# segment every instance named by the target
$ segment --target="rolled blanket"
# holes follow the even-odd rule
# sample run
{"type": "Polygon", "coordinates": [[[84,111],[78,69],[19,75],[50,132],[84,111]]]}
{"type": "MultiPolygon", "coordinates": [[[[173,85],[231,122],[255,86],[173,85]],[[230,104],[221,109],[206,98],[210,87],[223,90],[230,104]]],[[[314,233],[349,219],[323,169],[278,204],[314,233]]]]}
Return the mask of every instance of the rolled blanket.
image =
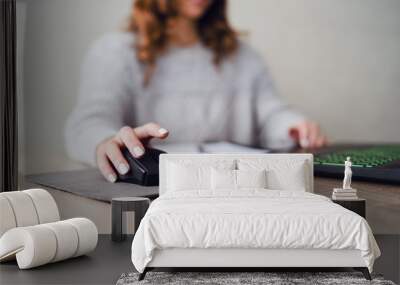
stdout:
{"type": "Polygon", "coordinates": [[[85,218],[75,218],[67,220],[32,226],[14,228],[7,231],[0,239],[0,261],[10,260],[16,257],[17,262],[20,269],[26,269],[82,255],[94,250],[97,244],[98,236],[97,229],[93,222],[85,218]]]}

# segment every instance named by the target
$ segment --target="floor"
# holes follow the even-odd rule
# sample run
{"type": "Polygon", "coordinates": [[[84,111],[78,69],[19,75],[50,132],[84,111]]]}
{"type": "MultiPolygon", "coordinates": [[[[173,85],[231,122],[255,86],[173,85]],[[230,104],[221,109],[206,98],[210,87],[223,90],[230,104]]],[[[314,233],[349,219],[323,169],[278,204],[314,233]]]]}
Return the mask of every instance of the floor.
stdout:
{"type": "Polygon", "coordinates": [[[131,239],[125,241],[120,243],[113,243],[109,235],[100,235],[98,245],[95,251],[91,253],[87,256],[83,256],[27,270],[19,270],[15,262],[11,262],[0,264],[0,285],[19,284],[115,284],[121,274],[125,272],[130,272],[135,269],[130,261],[130,251],[131,239]]]}
{"type": "MultiPolygon", "coordinates": [[[[95,251],[88,255],[28,270],[19,270],[15,262],[9,262],[0,265],[0,284],[4,285],[15,284],[115,284],[121,274],[125,272],[130,272],[135,271],[130,260],[130,247],[132,238],[129,238],[123,242],[119,243],[112,242],[109,235],[99,235],[99,243],[95,251]]],[[[376,235],[376,239],[382,252],[382,256],[376,261],[374,271],[377,273],[383,274],[385,278],[393,281],[396,283],[400,283],[400,235],[376,235]]],[[[279,271],[286,270],[281,268],[279,271]]]]}

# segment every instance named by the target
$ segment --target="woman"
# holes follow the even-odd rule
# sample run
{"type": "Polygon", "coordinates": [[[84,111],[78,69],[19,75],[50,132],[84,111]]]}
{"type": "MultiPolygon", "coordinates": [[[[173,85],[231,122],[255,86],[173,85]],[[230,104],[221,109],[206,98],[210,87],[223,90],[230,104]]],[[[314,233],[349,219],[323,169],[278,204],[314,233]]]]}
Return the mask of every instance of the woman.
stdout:
{"type": "Polygon", "coordinates": [[[83,67],[79,102],[68,121],[66,131],[67,148],[73,158],[97,165],[104,176],[111,182],[116,181],[116,171],[124,175],[130,168],[120,150],[125,145],[135,158],[143,155],[145,146],[151,138],[165,139],[169,135],[168,141],[174,143],[182,142],[227,141],[248,145],[271,148],[284,148],[294,144],[318,148],[326,143],[326,139],[321,133],[316,123],[309,121],[286,105],[275,95],[270,78],[260,56],[248,46],[238,40],[226,17],[226,0],[136,0],[134,4],[129,32],[106,36],[97,42],[89,53],[83,67]]]}

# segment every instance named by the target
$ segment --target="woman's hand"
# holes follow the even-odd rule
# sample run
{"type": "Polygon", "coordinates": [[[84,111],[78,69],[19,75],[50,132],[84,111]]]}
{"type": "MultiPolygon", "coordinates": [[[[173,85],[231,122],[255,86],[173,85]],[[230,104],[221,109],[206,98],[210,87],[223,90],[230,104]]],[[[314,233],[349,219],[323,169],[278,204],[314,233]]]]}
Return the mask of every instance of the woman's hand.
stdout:
{"type": "Polygon", "coordinates": [[[290,136],[303,148],[312,148],[321,147],[327,144],[327,137],[322,133],[318,124],[314,122],[310,121],[304,121],[290,128],[289,131],[290,136]]]}
{"type": "Polygon", "coordinates": [[[143,155],[145,151],[144,145],[147,144],[150,139],[155,138],[165,139],[169,134],[167,130],[154,123],[150,123],[134,128],[127,126],[122,127],[114,137],[105,140],[98,145],[96,149],[96,158],[97,164],[101,172],[106,179],[111,182],[115,182],[117,178],[115,171],[116,170],[121,174],[126,174],[129,170],[129,165],[121,152],[121,148],[125,146],[135,158],[143,155]]]}

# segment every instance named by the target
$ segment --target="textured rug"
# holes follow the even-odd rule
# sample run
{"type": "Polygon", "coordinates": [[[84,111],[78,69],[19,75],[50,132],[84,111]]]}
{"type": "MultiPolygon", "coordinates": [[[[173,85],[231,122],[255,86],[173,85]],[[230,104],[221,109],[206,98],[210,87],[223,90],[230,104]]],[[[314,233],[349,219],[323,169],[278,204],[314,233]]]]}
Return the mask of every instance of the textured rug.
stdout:
{"type": "Polygon", "coordinates": [[[316,273],[308,272],[281,272],[277,273],[273,272],[148,272],[144,280],[138,282],[138,273],[132,273],[122,274],[116,284],[118,285],[151,284],[163,285],[166,284],[176,285],[193,284],[211,284],[216,285],[253,284],[282,285],[313,284],[342,285],[353,284],[396,285],[392,281],[384,280],[382,276],[378,275],[372,275],[373,281],[366,280],[360,272],[320,272],[316,273]]]}

